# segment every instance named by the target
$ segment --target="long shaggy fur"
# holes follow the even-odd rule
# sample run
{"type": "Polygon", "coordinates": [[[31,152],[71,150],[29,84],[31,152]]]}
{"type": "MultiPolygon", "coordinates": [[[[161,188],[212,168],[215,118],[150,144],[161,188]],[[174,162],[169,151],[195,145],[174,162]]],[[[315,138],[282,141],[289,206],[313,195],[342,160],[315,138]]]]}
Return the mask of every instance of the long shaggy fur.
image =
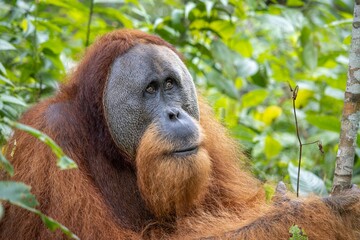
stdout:
{"type": "Polygon", "coordinates": [[[160,137],[157,130],[156,126],[151,125],[145,133],[142,139],[137,153],[136,162],[138,185],[143,198],[149,208],[157,218],[168,218],[172,216],[181,216],[201,202],[207,192],[211,170],[211,162],[206,150],[201,146],[196,154],[191,155],[185,158],[178,158],[170,155],[174,148],[173,144],[167,140],[160,137]]]}
{"type": "MultiPolygon", "coordinates": [[[[32,191],[37,197],[40,203],[40,210],[65,225],[82,239],[194,239],[203,237],[229,239],[289,239],[289,227],[294,223],[304,228],[310,239],[359,239],[360,220],[360,206],[357,198],[345,209],[339,209],[318,198],[296,199],[266,204],[262,185],[246,169],[243,156],[234,141],[227,135],[226,131],[215,119],[209,107],[200,100],[200,124],[203,135],[203,141],[197,155],[179,161],[167,157],[165,153],[172,143],[158,137],[155,124],[151,126],[144,135],[135,160],[131,158],[117,148],[112,139],[105,121],[102,103],[102,97],[109,70],[116,57],[124,53],[138,43],[147,43],[167,46],[175,52],[173,47],[160,38],[133,30],[122,30],[110,33],[99,39],[93,46],[88,49],[83,60],[56,96],[36,105],[24,114],[20,121],[44,132],[54,139],[78,165],[78,169],[62,171],[56,167],[56,158],[49,148],[26,133],[16,131],[8,147],[8,156],[15,168],[14,180],[22,181],[32,186],[32,191]],[[10,154],[16,145],[14,155],[10,154]]],[[[6,205],[5,217],[0,224],[0,239],[66,239],[61,232],[51,233],[36,215],[14,206],[6,205]]]]}

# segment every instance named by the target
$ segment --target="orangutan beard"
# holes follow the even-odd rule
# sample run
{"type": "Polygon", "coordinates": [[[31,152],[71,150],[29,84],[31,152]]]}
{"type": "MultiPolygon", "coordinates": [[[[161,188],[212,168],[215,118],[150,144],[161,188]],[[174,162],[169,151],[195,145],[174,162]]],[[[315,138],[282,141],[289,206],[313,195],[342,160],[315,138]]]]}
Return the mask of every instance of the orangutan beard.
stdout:
{"type": "MultiPolygon", "coordinates": [[[[158,133],[156,126],[152,125],[147,130],[142,138],[137,152],[136,159],[137,179],[141,194],[151,212],[158,218],[166,218],[172,215],[180,216],[183,215],[196,205],[202,202],[209,186],[211,171],[211,161],[206,150],[200,145],[196,153],[181,157],[171,154],[174,150],[173,144],[161,138],[158,133]]],[[[204,137],[200,129],[200,138],[204,137]]]]}

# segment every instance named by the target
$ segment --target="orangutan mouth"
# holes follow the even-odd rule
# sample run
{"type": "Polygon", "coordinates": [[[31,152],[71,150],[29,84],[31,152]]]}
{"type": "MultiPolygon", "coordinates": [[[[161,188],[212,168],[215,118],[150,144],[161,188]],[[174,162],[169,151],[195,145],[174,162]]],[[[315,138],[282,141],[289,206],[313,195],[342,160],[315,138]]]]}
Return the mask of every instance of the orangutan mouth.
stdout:
{"type": "Polygon", "coordinates": [[[194,154],[196,154],[198,150],[198,146],[194,146],[192,147],[191,147],[179,150],[173,152],[173,155],[177,157],[184,157],[194,154]]]}

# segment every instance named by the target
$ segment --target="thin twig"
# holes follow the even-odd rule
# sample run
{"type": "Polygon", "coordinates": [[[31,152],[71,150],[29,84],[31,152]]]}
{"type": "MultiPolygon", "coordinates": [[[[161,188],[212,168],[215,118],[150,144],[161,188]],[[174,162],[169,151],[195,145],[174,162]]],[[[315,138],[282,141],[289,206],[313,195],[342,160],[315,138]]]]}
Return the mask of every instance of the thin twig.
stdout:
{"type": "Polygon", "coordinates": [[[298,166],[297,183],[297,198],[299,195],[300,170],[302,155],[302,147],[303,145],[300,137],[298,123],[297,117],[295,104],[297,96],[297,95],[299,88],[297,85],[293,91],[293,94],[292,99],[294,116],[296,129],[296,132],[299,144],[300,149],[299,150],[298,166]]]}
{"type": "Polygon", "coordinates": [[[295,104],[297,96],[299,89],[298,84],[293,90],[292,88],[290,84],[289,83],[289,87],[292,93],[292,100],[293,110],[295,122],[297,138],[299,143],[299,153],[298,164],[297,183],[297,187],[296,191],[297,197],[299,197],[299,193],[300,175],[300,171],[302,156],[302,149],[304,145],[318,144],[319,150],[322,153],[324,153],[322,145],[320,140],[308,143],[302,143],[300,136],[298,122],[296,111],[296,107],[295,104]]]}
{"type": "Polygon", "coordinates": [[[304,143],[301,145],[305,146],[303,145],[308,145],[317,144],[315,143],[319,144],[322,142],[319,140],[316,141],[307,143],[304,143]]]}
{"type": "Polygon", "coordinates": [[[91,0],[90,3],[90,9],[88,22],[87,27],[86,42],[86,48],[89,44],[90,30],[90,29],[92,18],[93,12],[94,0],[91,0]]]}
{"type": "Polygon", "coordinates": [[[37,27],[38,9],[38,1],[35,1],[34,4],[35,4],[34,21],[34,25],[33,44],[33,54],[34,62],[33,60],[34,67],[33,65],[35,73],[34,74],[34,78],[39,81],[39,86],[38,93],[36,98],[37,102],[40,98],[42,93],[42,89],[43,83],[42,79],[39,75],[38,73],[39,55],[38,50],[37,31],[37,27]]]}

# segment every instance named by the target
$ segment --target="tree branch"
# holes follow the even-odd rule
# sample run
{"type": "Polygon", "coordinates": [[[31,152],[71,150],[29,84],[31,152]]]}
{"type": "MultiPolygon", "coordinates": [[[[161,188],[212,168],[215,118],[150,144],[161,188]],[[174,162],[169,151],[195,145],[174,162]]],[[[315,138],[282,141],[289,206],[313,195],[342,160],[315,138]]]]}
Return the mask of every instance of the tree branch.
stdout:
{"type": "Polygon", "coordinates": [[[346,87],[343,112],[342,114],[340,138],[339,146],[336,161],[336,165],[332,190],[332,194],[337,194],[343,190],[351,187],[351,182],[355,153],[356,141],[360,117],[360,0],[356,0],[354,7],[354,14],[351,46],[349,56],[349,66],[346,87]]]}

